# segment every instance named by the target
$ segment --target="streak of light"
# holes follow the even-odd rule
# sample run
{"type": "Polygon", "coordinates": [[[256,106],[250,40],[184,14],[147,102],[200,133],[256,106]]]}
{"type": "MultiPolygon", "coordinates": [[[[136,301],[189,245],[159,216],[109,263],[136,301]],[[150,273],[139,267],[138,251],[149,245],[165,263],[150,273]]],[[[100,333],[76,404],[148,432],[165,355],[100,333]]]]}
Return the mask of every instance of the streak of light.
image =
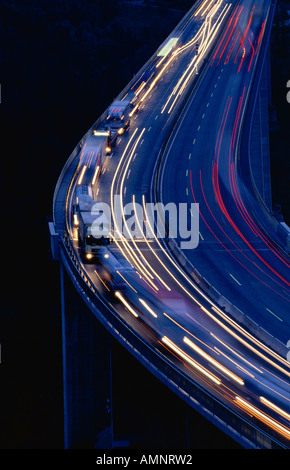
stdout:
{"type": "MultiPolygon", "coordinates": [[[[154,270],[152,266],[148,263],[149,264],[152,272],[155,276],[164,286],[168,291],[171,291],[171,288],[165,282],[159,274],[154,270]]],[[[153,253],[155,253],[155,251],[151,248],[149,243],[152,243],[152,240],[147,240],[147,239],[144,234],[139,220],[137,215],[137,217],[136,218],[138,227],[140,231],[140,233],[143,233],[143,239],[153,253]]],[[[137,214],[136,208],[135,195],[133,195],[133,197],[132,202],[133,200],[134,213],[137,214]]]]}
{"type": "MultiPolygon", "coordinates": [[[[215,306],[211,300],[207,298],[205,294],[192,282],[184,272],[171,257],[164,248],[154,233],[147,216],[146,216],[151,232],[153,234],[156,241],[164,254],[176,269],[198,293],[211,304],[211,309],[221,317],[241,334],[247,337],[247,339],[257,345],[277,360],[289,368],[289,363],[283,358],[252,336],[233,320],[227,316],[219,309],[215,306]]],[[[174,280],[181,288],[204,312],[224,329],[236,338],[253,352],[275,367],[289,377],[290,377],[290,373],[281,367],[255,348],[253,346],[243,339],[212,314],[186,289],[183,284],[179,282],[172,272],[164,264],[159,257],[151,247],[149,247],[155,254],[155,255],[159,260],[162,265],[174,280]]],[[[146,213],[145,196],[142,196],[144,213],[146,213]]]]}
{"type": "Polygon", "coordinates": [[[216,347],[215,348],[215,349],[219,354],[223,356],[228,360],[231,362],[243,372],[250,376],[252,378],[256,377],[253,374],[249,373],[249,371],[242,367],[242,366],[232,359],[227,355],[216,347]]]}
{"type": "MultiPolygon", "coordinates": [[[[120,207],[122,214],[122,218],[124,222],[124,226],[127,232],[130,236],[132,242],[137,252],[141,258],[143,262],[147,263],[147,261],[135,242],[129,229],[126,221],[124,212],[123,203],[123,187],[125,178],[131,161],[139,142],[141,139],[146,129],[144,128],[136,141],[128,159],[126,165],[124,172],[123,170],[123,175],[121,179],[120,188],[120,199],[121,207],[120,207]]],[[[133,262],[136,266],[142,273],[145,278],[151,283],[153,278],[153,277],[146,267],[140,261],[134,250],[130,245],[126,237],[122,236],[122,241],[123,245],[127,247],[127,251],[133,262]]]]}
{"type": "MultiPolygon", "coordinates": [[[[199,48],[199,55],[194,57],[181,77],[167,101],[163,107],[161,112],[163,113],[172,97],[176,95],[168,111],[169,114],[175,105],[178,98],[184,91],[190,79],[195,72],[198,64],[202,61],[205,54],[216,35],[218,30],[231,6],[231,4],[225,6],[223,10],[220,14],[215,25],[210,30],[210,21],[205,21],[204,27],[199,48]],[[205,37],[206,29],[208,29],[207,36],[206,40],[205,37]]],[[[177,52],[180,53],[180,51],[177,52]]]]}
{"type": "MultiPolygon", "coordinates": [[[[244,7],[242,6],[236,18],[235,22],[231,31],[226,42],[222,51],[220,55],[219,60],[217,64],[217,66],[218,66],[220,62],[226,48],[232,36],[238,22],[240,16],[242,12],[244,7]]],[[[232,18],[233,20],[233,17],[232,18]]]]}
{"type": "Polygon", "coordinates": [[[119,291],[115,292],[115,295],[123,304],[135,318],[138,318],[139,316],[131,306],[125,299],[119,291]]]}
{"type": "Polygon", "coordinates": [[[290,439],[290,430],[276,421],[266,414],[237,395],[235,398],[235,402],[242,408],[247,411],[251,414],[256,417],[260,420],[268,425],[273,429],[274,429],[279,433],[288,439],[290,439]]]}
{"type": "MultiPolygon", "coordinates": [[[[205,14],[211,7],[216,0],[212,0],[202,13],[202,16],[206,15],[205,14]]],[[[213,6],[213,10],[214,9],[218,6],[219,7],[221,3],[222,2],[217,2],[217,4],[213,6]]]]}
{"type": "Polygon", "coordinates": [[[194,336],[194,335],[181,325],[167,314],[168,313],[163,312],[163,315],[166,316],[166,317],[180,328],[188,333],[189,335],[194,336]]]}
{"type": "Polygon", "coordinates": [[[77,214],[74,214],[74,225],[77,226],[79,225],[78,217],[77,214]]]}
{"type": "Polygon", "coordinates": [[[240,385],[244,385],[244,381],[239,377],[220,364],[219,362],[214,359],[186,337],[183,338],[184,343],[188,345],[190,347],[201,356],[217,368],[221,370],[222,372],[240,385]]]}
{"type": "Polygon", "coordinates": [[[285,385],[288,387],[289,385],[289,381],[287,381],[283,379],[279,376],[275,374],[271,371],[265,368],[266,367],[261,367],[261,369],[263,369],[272,376],[275,377],[275,380],[279,380],[280,381],[285,385]]]}
{"type": "MultiPolygon", "coordinates": [[[[270,359],[247,342],[216,319],[216,321],[222,325],[224,329],[230,332],[237,340],[243,344],[258,356],[262,358],[276,368],[282,372],[289,377],[290,377],[290,373],[288,372],[270,359]]],[[[268,352],[270,351],[273,355],[283,362],[287,362],[284,359],[277,355],[271,350],[261,343],[257,342],[260,346],[263,349],[268,352]]],[[[214,307],[211,308],[217,313],[219,313],[219,311],[214,307]]],[[[250,336],[247,332],[243,331],[246,336],[250,336]]],[[[252,336],[250,339],[254,340],[253,339],[252,336]]],[[[288,366],[289,368],[289,364],[286,363],[288,366]]]]}
{"type": "Polygon", "coordinates": [[[286,412],[282,409],[277,406],[270,401],[265,398],[261,396],[260,399],[261,402],[282,416],[290,421],[290,414],[286,412]]]}
{"type": "Polygon", "coordinates": [[[95,183],[99,172],[100,166],[99,168],[99,164],[96,168],[92,182],[92,186],[94,186],[95,183]]]}
{"type": "MultiPolygon", "coordinates": [[[[203,185],[201,173],[200,174],[200,183],[203,196],[207,207],[212,217],[220,229],[239,252],[244,257],[251,263],[266,275],[271,278],[274,282],[279,282],[274,279],[266,272],[252,260],[246,255],[245,251],[240,248],[229,236],[227,232],[223,229],[220,223],[219,223],[214,215],[206,198],[203,185]]],[[[206,225],[216,239],[220,244],[228,253],[238,263],[253,276],[269,288],[279,295],[283,297],[283,295],[277,290],[275,290],[268,284],[260,278],[244,264],[227,248],[225,244],[221,242],[220,238],[217,236],[215,231],[211,227],[206,220],[200,211],[200,215],[206,225]]],[[[215,176],[213,176],[214,180],[214,188],[219,206],[228,219],[231,224],[232,220],[224,207],[219,191],[216,187],[217,184],[215,176]]],[[[233,222],[234,227],[232,228],[237,228],[239,234],[251,250],[259,257],[261,257],[245,237],[241,233],[238,229],[233,222]]],[[[192,172],[190,172],[190,179],[192,195],[195,201],[195,197],[193,192],[192,181],[192,172]]]]}
{"type": "Polygon", "coordinates": [[[110,291],[109,287],[108,287],[99,274],[95,269],[94,271],[98,278],[108,291],[110,291]]]}
{"type": "Polygon", "coordinates": [[[146,309],[152,316],[156,318],[158,317],[156,313],[151,308],[143,299],[139,298],[139,300],[146,309]]]}
{"type": "Polygon", "coordinates": [[[201,5],[195,13],[194,16],[197,16],[203,8],[204,8],[206,4],[209,0],[204,0],[201,5]]]}
{"type": "Polygon", "coordinates": [[[87,167],[88,166],[84,165],[81,172],[78,182],[78,185],[81,185],[84,175],[85,171],[86,171],[87,167]]]}
{"type": "MultiPolygon", "coordinates": [[[[230,182],[233,190],[233,197],[235,198],[235,202],[239,211],[246,222],[254,234],[255,236],[259,237],[266,246],[271,250],[273,254],[289,268],[290,268],[289,261],[282,254],[278,252],[276,248],[264,235],[254,221],[250,216],[245,207],[240,195],[237,182],[235,169],[234,167],[234,163],[232,163],[231,168],[231,172],[230,176],[231,180],[230,182]]],[[[236,134],[236,127],[234,133],[232,140],[232,147],[234,147],[235,138],[236,134]]],[[[240,107],[241,101],[240,101],[238,110],[236,118],[238,118],[240,113],[240,107]]],[[[242,95],[239,99],[242,100],[242,95]]]]}
{"type": "MultiPolygon", "coordinates": [[[[114,241],[120,250],[123,255],[132,266],[137,263],[138,268],[141,272],[143,277],[152,285],[154,289],[158,291],[158,287],[152,282],[153,277],[145,267],[146,271],[142,268],[138,259],[129,244],[129,243],[122,234],[119,228],[116,217],[115,213],[114,202],[114,187],[117,176],[127,152],[130,145],[135,136],[138,131],[138,128],[136,128],[129,141],[121,157],[116,170],[114,174],[111,186],[111,199],[112,215],[114,226],[119,233],[124,249],[121,247],[121,243],[113,236],[112,237],[114,241]],[[133,253],[133,257],[135,257],[135,263],[134,261],[132,265],[132,256],[129,251],[130,247],[133,253]]],[[[142,132],[135,144],[131,155],[133,155],[136,147],[142,135],[142,132]]],[[[120,195],[122,198],[122,191],[120,195]]],[[[123,207],[120,208],[123,210],[123,207]]]]}
{"type": "Polygon", "coordinates": [[[250,61],[248,68],[248,71],[249,73],[252,65],[253,57],[254,59],[255,50],[250,38],[249,36],[248,39],[250,43],[252,49],[252,53],[250,61]]]}
{"type": "Polygon", "coordinates": [[[148,288],[149,287],[157,294],[159,289],[157,287],[155,288],[150,284],[147,282],[145,278],[143,278],[141,274],[136,270],[137,275],[141,278],[139,279],[142,279],[145,284],[147,284],[148,288]]]}
{"type": "MultiPolygon", "coordinates": [[[[167,313],[163,312],[163,315],[166,317],[180,328],[192,337],[194,338],[212,351],[216,353],[215,347],[214,349],[207,344],[205,343],[200,339],[188,330],[185,328],[180,324],[168,315],[167,313]]],[[[197,322],[202,328],[204,326],[202,325],[201,325],[197,322]]],[[[210,333],[210,331],[206,329],[209,333],[210,333]]]]}
{"type": "Polygon", "coordinates": [[[130,113],[129,115],[131,118],[139,107],[139,104],[137,104],[130,113]]]}
{"type": "Polygon", "coordinates": [[[225,347],[228,349],[240,359],[256,370],[260,373],[263,374],[263,371],[255,366],[250,362],[243,357],[242,355],[237,352],[232,348],[229,346],[215,335],[212,332],[211,335],[225,347]]]}
{"type": "Polygon", "coordinates": [[[135,94],[137,97],[139,94],[143,89],[146,85],[147,82],[143,81],[136,91],[135,94]]]}
{"type": "MultiPolygon", "coordinates": [[[[127,162],[126,167],[123,173],[123,176],[121,180],[120,188],[121,208],[124,225],[127,231],[130,235],[131,240],[137,252],[142,260],[148,267],[140,263],[140,260],[127,240],[123,236],[122,241],[123,245],[126,244],[129,255],[133,261],[133,264],[136,264],[138,269],[140,270],[142,274],[153,287],[158,290],[158,288],[153,282],[154,277],[148,269],[149,268],[160,282],[170,291],[171,290],[168,286],[162,279],[153,269],[141,251],[138,247],[128,228],[124,213],[123,206],[123,186],[125,178],[127,172],[132,158],[135,152],[135,150],[142,136],[146,129],[144,128],[141,134],[140,134],[127,162]]],[[[135,210],[135,216],[137,213],[135,210]]]]}
{"type": "Polygon", "coordinates": [[[178,347],[169,339],[165,336],[162,338],[162,342],[168,346],[171,349],[179,356],[187,362],[197,370],[213,382],[218,385],[221,385],[221,380],[209,372],[207,370],[185,353],[178,347]]]}
{"type": "Polygon", "coordinates": [[[135,289],[126,279],[119,271],[118,269],[116,272],[127,284],[136,294],[137,292],[135,289]]]}

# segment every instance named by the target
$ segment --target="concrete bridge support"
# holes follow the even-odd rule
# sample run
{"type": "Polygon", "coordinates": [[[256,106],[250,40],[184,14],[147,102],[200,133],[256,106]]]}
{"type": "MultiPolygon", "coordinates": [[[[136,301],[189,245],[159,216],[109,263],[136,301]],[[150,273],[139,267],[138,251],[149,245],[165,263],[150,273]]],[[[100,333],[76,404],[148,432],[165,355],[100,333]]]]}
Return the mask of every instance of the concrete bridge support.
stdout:
{"type": "Polygon", "coordinates": [[[61,293],[62,325],[63,369],[64,436],[64,448],[76,447],[85,448],[92,448],[97,439],[97,435],[104,429],[110,427],[110,414],[108,409],[110,402],[110,335],[97,321],[81,299],[78,293],[73,287],[62,263],[60,263],[61,293]]]}

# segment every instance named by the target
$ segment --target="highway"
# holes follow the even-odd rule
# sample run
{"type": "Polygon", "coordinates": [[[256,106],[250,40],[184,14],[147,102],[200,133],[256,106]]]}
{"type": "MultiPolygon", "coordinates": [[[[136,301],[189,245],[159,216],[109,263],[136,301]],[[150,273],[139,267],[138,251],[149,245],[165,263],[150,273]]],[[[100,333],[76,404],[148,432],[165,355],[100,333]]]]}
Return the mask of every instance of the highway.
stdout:
{"type": "Polygon", "coordinates": [[[200,231],[201,237],[198,249],[185,254],[191,262],[216,289],[243,311],[250,312],[250,316],[259,324],[262,317],[266,328],[277,338],[286,343],[288,339],[290,327],[289,316],[289,258],[270,241],[253,216],[253,211],[250,202],[253,198],[243,184],[237,162],[238,157],[235,151],[235,146],[251,78],[250,73],[259,44],[259,36],[264,24],[265,17],[256,12],[259,7],[257,2],[249,2],[247,12],[242,6],[237,9],[228,36],[232,38],[226,45],[226,37],[211,63],[205,78],[181,122],[166,158],[166,164],[163,170],[161,196],[164,203],[174,200],[186,200],[200,203],[200,231]],[[242,33],[238,22],[235,26],[237,18],[245,24],[249,35],[243,42],[246,52],[244,57],[239,39],[242,33]],[[176,156],[179,152],[182,148],[182,157],[178,162],[178,173],[176,163],[176,156]],[[178,174],[177,184],[172,184],[178,174]]]}
{"type": "MultiPolygon", "coordinates": [[[[79,262],[91,282],[114,311],[146,341],[194,381],[235,412],[272,435],[285,446],[289,446],[290,395],[289,390],[290,365],[285,358],[233,319],[183,267],[189,262],[204,279],[242,312],[284,345],[289,340],[289,257],[261,226],[256,214],[259,210],[258,203],[245,184],[241,170],[242,162],[247,156],[239,154],[239,144],[245,112],[264,37],[270,6],[269,0],[243,1],[204,0],[200,2],[158,50],[139,77],[130,85],[139,105],[133,108],[130,129],[117,139],[117,144],[101,166],[93,136],[88,139],[80,154],[78,166],[71,183],[66,205],[67,231],[79,262]],[[94,200],[107,204],[112,208],[113,242],[101,254],[98,261],[88,262],[83,258],[78,239],[78,227],[74,214],[77,188],[90,173],[94,200]],[[173,256],[168,239],[157,237],[147,215],[148,202],[199,204],[199,242],[196,248],[183,251],[182,256],[173,256]],[[119,289],[112,284],[108,267],[112,259],[118,262],[117,274],[119,289]],[[125,206],[136,214],[132,223],[124,211],[125,206]],[[131,235],[133,225],[137,236],[131,235]]],[[[180,247],[181,237],[177,235],[173,243],[180,247]]]]}

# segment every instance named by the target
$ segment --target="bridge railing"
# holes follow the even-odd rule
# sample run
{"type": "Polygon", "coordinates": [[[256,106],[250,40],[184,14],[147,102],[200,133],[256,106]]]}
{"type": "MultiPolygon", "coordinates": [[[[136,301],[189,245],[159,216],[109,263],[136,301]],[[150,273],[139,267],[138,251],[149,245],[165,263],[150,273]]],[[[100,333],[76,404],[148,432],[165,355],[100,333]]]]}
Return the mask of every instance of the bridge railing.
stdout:
{"type": "MultiPolygon", "coordinates": [[[[252,170],[250,146],[250,140],[252,125],[252,121],[254,117],[253,111],[256,105],[258,95],[252,94],[249,100],[249,104],[246,111],[245,123],[241,131],[246,142],[246,137],[248,137],[247,148],[245,148],[245,152],[249,154],[249,168],[251,181],[254,194],[259,204],[263,214],[263,221],[257,213],[258,218],[260,218],[261,224],[265,226],[266,222],[265,232],[269,231],[269,227],[274,235],[273,241],[278,238],[278,245],[289,254],[290,252],[290,229],[284,222],[280,222],[275,218],[273,214],[266,205],[258,190],[252,170]]],[[[267,24],[265,32],[266,36],[265,40],[263,42],[263,47],[261,51],[259,51],[261,68],[264,66],[266,54],[269,54],[270,35],[274,18],[277,2],[277,0],[273,0],[269,9],[267,20],[267,24]]],[[[262,79],[262,73],[258,77],[254,75],[252,82],[258,90],[260,82],[262,79]]]]}
{"type": "Polygon", "coordinates": [[[275,432],[270,433],[268,428],[264,429],[260,422],[258,423],[255,419],[251,422],[225,405],[180,370],[151,345],[142,339],[142,337],[127,324],[100,294],[91,281],[82,267],[69,238],[65,235],[60,242],[60,249],[61,259],[75,287],[96,317],[111,334],[133,355],[160,380],[164,383],[190,405],[225,432],[240,441],[243,446],[250,448],[282,449],[287,447],[275,432]]]}

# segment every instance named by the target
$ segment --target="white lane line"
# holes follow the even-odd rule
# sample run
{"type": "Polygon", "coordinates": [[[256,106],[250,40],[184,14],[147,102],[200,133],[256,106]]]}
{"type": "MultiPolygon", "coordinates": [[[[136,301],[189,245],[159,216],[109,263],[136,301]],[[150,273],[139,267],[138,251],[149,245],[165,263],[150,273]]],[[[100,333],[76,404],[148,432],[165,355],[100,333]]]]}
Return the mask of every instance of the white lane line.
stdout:
{"type": "Polygon", "coordinates": [[[267,308],[266,309],[267,311],[273,315],[282,322],[283,320],[273,312],[271,310],[267,308]]]}
{"type": "Polygon", "coordinates": [[[240,286],[242,285],[230,272],[229,274],[236,283],[240,286]]]}

